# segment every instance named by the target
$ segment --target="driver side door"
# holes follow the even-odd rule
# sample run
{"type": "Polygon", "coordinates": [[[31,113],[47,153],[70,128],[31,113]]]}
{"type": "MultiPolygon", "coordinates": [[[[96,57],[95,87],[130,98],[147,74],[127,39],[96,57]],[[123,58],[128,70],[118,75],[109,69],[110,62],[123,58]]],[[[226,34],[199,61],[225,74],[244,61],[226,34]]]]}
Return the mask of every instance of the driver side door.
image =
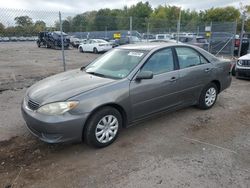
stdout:
{"type": "Polygon", "coordinates": [[[154,75],[152,79],[137,80],[135,77],[130,84],[130,99],[132,111],[132,117],[133,121],[139,119],[143,118],[143,117],[175,106],[179,104],[178,95],[178,84],[179,72],[176,67],[173,55],[173,51],[171,48],[168,48],[157,51],[151,55],[144,65],[142,67],[140,71],[152,71],[154,75]]]}

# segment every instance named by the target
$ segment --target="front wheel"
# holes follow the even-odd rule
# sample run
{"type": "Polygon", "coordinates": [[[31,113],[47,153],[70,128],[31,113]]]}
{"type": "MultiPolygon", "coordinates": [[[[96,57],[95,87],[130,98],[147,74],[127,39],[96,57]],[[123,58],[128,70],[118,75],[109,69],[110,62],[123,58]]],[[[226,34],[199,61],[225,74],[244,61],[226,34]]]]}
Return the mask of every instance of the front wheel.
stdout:
{"type": "Polygon", "coordinates": [[[79,47],[79,52],[82,53],[84,52],[82,47],[79,47]]]}
{"type": "Polygon", "coordinates": [[[235,64],[232,68],[231,72],[232,74],[232,76],[236,76],[235,66],[235,64]]]}
{"type": "Polygon", "coordinates": [[[201,93],[199,100],[198,107],[202,109],[208,109],[212,107],[215,103],[217,99],[218,92],[218,88],[217,87],[214,83],[211,83],[209,84],[205,87],[204,88],[201,93]]]}
{"type": "Polygon", "coordinates": [[[122,117],[118,110],[114,108],[110,107],[104,107],[93,114],[90,119],[87,123],[84,132],[84,139],[88,145],[91,145],[98,148],[105,147],[113,143],[117,137],[121,127],[122,127],[122,117]]]}

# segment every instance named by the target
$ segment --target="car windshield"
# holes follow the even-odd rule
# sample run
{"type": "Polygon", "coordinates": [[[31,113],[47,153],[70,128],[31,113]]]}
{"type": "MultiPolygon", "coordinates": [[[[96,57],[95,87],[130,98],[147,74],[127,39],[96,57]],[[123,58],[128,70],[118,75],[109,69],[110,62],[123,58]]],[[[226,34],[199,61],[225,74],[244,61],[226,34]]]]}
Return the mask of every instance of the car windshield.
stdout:
{"type": "Polygon", "coordinates": [[[85,68],[85,70],[87,73],[102,77],[106,77],[116,79],[121,79],[127,77],[130,72],[136,67],[145,55],[146,55],[147,51],[130,50],[120,49],[114,49],[100,57],[85,68]]]}

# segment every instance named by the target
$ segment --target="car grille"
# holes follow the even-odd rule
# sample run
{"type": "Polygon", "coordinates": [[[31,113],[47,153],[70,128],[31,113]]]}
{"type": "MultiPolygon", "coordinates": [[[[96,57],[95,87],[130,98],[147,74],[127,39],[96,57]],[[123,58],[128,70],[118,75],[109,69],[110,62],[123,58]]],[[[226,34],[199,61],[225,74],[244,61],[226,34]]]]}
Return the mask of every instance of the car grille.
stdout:
{"type": "Polygon", "coordinates": [[[242,66],[250,67],[250,60],[242,60],[242,66]]]}
{"type": "Polygon", "coordinates": [[[37,110],[39,107],[40,106],[39,103],[34,101],[35,100],[28,99],[28,100],[27,104],[30,109],[33,110],[37,110]]]}

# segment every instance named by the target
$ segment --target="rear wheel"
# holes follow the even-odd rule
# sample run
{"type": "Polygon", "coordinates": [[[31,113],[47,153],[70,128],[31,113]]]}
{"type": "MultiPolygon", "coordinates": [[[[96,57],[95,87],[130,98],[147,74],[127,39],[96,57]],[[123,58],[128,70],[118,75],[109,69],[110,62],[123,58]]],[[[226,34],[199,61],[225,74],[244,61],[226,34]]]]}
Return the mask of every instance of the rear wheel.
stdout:
{"type": "Polygon", "coordinates": [[[99,148],[108,146],[109,145],[114,142],[117,137],[121,127],[122,127],[122,118],[120,112],[115,109],[111,107],[104,107],[93,114],[88,122],[84,131],[84,139],[88,145],[94,146],[99,148]]]}
{"type": "Polygon", "coordinates": [[[93,48],[93,51],[96,55],[98,52],[97,48],[93,48]]]}
{"type": "Polygon", "coordinates": [[[47,48],[51,48],[49,47],[51,46],[46,43],[45,47],[47,48]]]}
{"type": "Polygon", "coordinates": [[[218,92],[218,88],[217,87],[214,83],[211,83],[209,84],[205,87],[204,88],[201,93],[199,100],[199,102],[198,107],[202,109],[208,109],[212,107],[215,103],[217,99],[218,92]]]}

